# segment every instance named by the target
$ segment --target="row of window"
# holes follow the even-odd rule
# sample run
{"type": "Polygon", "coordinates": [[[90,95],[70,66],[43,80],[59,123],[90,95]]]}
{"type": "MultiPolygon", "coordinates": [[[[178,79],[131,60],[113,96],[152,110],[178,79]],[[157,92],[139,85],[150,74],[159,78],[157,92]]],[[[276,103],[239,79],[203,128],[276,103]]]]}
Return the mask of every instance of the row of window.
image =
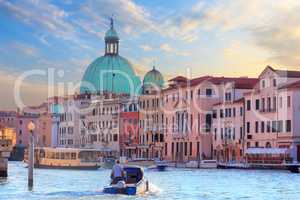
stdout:
{"type": "Polygon", "coordinates": [[[68,121],[72,121],[72,117],[73,118],[71,113],[64,113],[60,115],[60,122],[68,121]]]}
{"type": "Polygon", "coordinates": [[[150,108],[150,104],[151,102],[151,107],[154,108],[158,108],[159,106],[159,100],[160,99],[156,98],[151,100],[147,99],[149,100],[144,100],[139,102],[139,107],[143,109],[148,108],[150,108]]]}
{"type": "Polygon", "coordinates": [[[117,128],[118,124],[118,122],[116,121],[99,121],[98,123],[96,122],[89,122],[87,127],[89,131],[90,130],[96,130],[98,128],[117,128]]]}
{"type": "Polygon", "coordinates": [[[107,108],[103,107],[102,110],[100,107],[99,109],[95,108],[93,109],[92,114],[93,116],[100,115],[105,115],[118,113],[118,106],[113,107],[115,108],[111,107],[105,107],[107,108]]]}
{"type": "MultiPolygon", "coordinates": [[[[214,140],[217,140],[218,139],[218,135],[220,135],[220,139],[223,140],[228,140],[226,139],[232,140],[230,139],[235,140],[236,138],[236,128],[234,127],[227,127],[223,128],[220,128],[220,134],[218,134],[218,130],[216,127],[214,130],[214,140]]],[[[239,130],[239,137],[240,139],[243,138],[243,127],[240,127],[239,130]]]]}
{"type": "MultiPolygon", "coordinates": [[[[262,112],[268,111],[268,112],[272,111],[276,111],[277,109],[277,104],[279,104],[279,108],[282,108],[283,106],[284,101],[283,97],[279,97],[279,102],[277,102],[277,98],[275,95],[274,97],[270,97],[258,99],[255,100],[255,110],[264,111],[262,112]]],[[[287,96],[286,101],[286,105],[288,108],[291,107],[291,97],[289,96],[287,96]]],[[[249,112],[251,109],[251,100],[247,100],[246,107],[249,112]]]]}
{"type": "MultiPolygon", "coordinates": [[[[220,109],[219,112],[219,116],[220,118],[224,118],[225,116],[225,118],[236,117],[237,113],[235,112],[237,112],[235,106],[234,108],[230,108],[220,109]]],[[[239,116],[243,116],[243,107],[240,107],[239,112],[239,116]]],[[[218,117],[217,112],[215,109],[213,112],[213,118],[217,118],[218,117]]]]}
{"type": "MultiPolygon", "coordinates": [[[[292,123],[291,120],[285,120],[285,122],[282,120],[278,120],[280,121],[260,121],[262,122],[256,121],[254,125],[255,127],[255,133],[263,133],[268,132],[266,133],[274,132],[272,133],[279,132],[291,132],[292,127],[292,123]]],[[[251,133],[251,124],[252,123],[248,122],[246,124],[246,129],[247,133],[251,133]]]]}
{"type": "MultiPolygon", "coordinates": [[[[261,80],[261,88],[266,88],[266,84],[267,80],[261,80]]],[[[269,82],[272,82],[273,87],[276,87],[277,85],[277,80],[275,79],[273,79],[269,82]]],[[[269,85],[271,85],[270,83],[269,85]]]]}
{"type": "Polygon", "coordinates": [[[164,142],[164,135],[162,134],[157,133],[155,134],[151,134],[151,138],[150,138],[149,138],[149,134],[143,134],[143,135],[139,137],[139,140],[141,144],[145,144],[149,142],[152,142],[152,143],[157,142],[164,142]],[[150,139],[152,140],[150,141],[149,139],[150,139]]]}
{"type": "Polygon", "coordinates": [[[60,140],[60,145],[73,145],[73,140],[72,139],[69,139],[65,140],[60,140]]]}
{"type": "MultiPolygon", "coordinates": [[[[165,100],[166,103],[168,103],[170,98],[169,96],[171,96],[171,100],[174,102],[179,100],[179,93],[174,93],[171,95],[166,95],[165,100]]],[[[213,95],[213,90],[210,88],[206,88],[205,91],[205,95],[203,96],[208,97],[212,97],[213,95]]],[[[185,93],[185,99],[188,99],[190,96],[190,99],[193,99],[194,95],[194,91],[190,91],[189,94],[187,90],[185,93]]],[[[201,91],[199,88],[197,91],[198,98],[201,97],[202,93],[201,95],[201,91]]]]}
{"type": "Polygon", "coordinates": [[[13,122],[14,120],[14,118],[0,118],[0,122],[7,122],[5,121],[9,122],[13,122]]]}
{"type": "Polygon", "coordinates": [[[73,134],[74,130],[74,128],[72,127],[60,127],[59,130],[59,134],[63,135],[64,134],[68,133],[69,134],[73,134]]]}
{"type": "Polygon", "coordinates": [[[197,115],[197,119],[195,120],[194,121],[194,116],[193,114],[189,114],[185,111],[181,112],[177,112],[175,116],[172,117],[172,122],[170,125],[167,116],[165,119],[163,115],[161,116],[162,120],[160,124],[158,121],[158,114],[157,116],[156,114],[157,118],[152,118],[152,122],[150,119],[142,120],[139,121],[139,128],[143,128],[144,129],[149,128],[151,124],[152,125],[154,124],[162,127],[162,129],[166,129],[168,131],[169,126],[171,126],[172,132],[190,132],[194,129],[195,129],[200,133],[201,131],[210,132],[212,123],[212,115],[210,114],[206,114],[205,117],[205,122],[202,127],[200,121],[200,114],[197,115]]]}
{"type": "Polygon", "coordinates": [[[117,142],[118,140],[118,135],[116,134],[93,134],[88,136],[90,136],[90,141],[93,142],[117,142]]]}
{"type": "MultiPolygon", "coordinates": [[[[179,156],[183,155],[186,156],[192,156],[193,154],[193,149],[194,147],[193,142],[172,142],[171,145],[171,152],[172,156],[176,158],[176,157],[179,158],[179,156]]],[[[196,145],[196,152],[197,156],[199,155],[200,151],[200,142],[197,142],[196,145]]],[[[168,143],[165,143],[165,155],[168,155],[168,143]]]]}

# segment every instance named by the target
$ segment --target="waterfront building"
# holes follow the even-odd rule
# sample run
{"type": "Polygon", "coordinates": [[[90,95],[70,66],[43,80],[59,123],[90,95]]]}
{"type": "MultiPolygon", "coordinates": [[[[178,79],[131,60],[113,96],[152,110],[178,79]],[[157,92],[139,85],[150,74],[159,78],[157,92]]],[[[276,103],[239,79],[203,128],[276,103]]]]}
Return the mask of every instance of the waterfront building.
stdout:
{"type": "Polygon", "coordinates": [[[81,146],[80,129],[79,119],[80,117],[80,111],[81,107],[85,105],[86,103],[90,101],[90,95],[80,95],[74,94],[76,95],[71,95],[64,97],[64,98],[59,104],[60,108],[58,111],[58,115],[56,115],[53,119],[53,123],[56,123],[58,132],[57,137],[57,142],[59,147],[74,147],[78,148],[81,146]]]}
{"type": "MultiPolygon", "coordinates": [[[[31,113],[19,111],[21,112],[17,113],[16,127],[16,131],[17,135],[16,136],[17,146],[21,148],[27,147],[29,143],[29,131],[27,127],[30,121],[31,123],[31,121],[35,124],[39,123],[38,122],[38,120],[39,114],[35,113],[31,113]]],[[[35,136],[36,141],[34,142],[37,142],[38,135],[36,134],[35,136]]],[[[34,132],[37,133],[36,131],[34,132]]]]}
{"type": "Polygon", "coordinates": [[[215,98],[218,90],[215,90],[214,85],[207,81],[212,77],[201,77],[193,79],[189,79],[179,76],[169,80],[169,85],[163,92],[162,104],[164,109],[165,124],[166,128],[165,133],[165,137],[164,158],[171,161],[177,161],[181,162],[200,159],[200,156],[207,158],[211,157],[211,148],[212,144],[210,132],[211,124],[211,115],[212,105],[218,102],[218,98],[215,98]]]}
{"type": "Polygon", "coordinates": [[[91,95],[91,102],[80,109],[80,121],[79,125],[80,129],[80,146],[87,148],[93,148],[115,153],[115,154],[119,153],[119,133],[120,103],[122,96],[117,95],[112,93],[104,93],[106,94],[95,95],[91,95]]]}
{"type": "Polygon", "coordinates": [[[143,81],[143,90],[142,95],[139,96],[139,136],[138,157],[151,159],[156,158],[162,158],[163,154],[164,140],[164,116],[161,103],[161,99],[162,95],[161,92],[163,88],[164,84],[164,80],[162,74],[154,68],[145,74],[143,81]]]}
{"type": "Polygon", "coordinates": [[[120,150],[120,154],[121,156],[125,156],[130,159],[134,159],[137,158],[137,150],[139,142],[138,140],[139,138],[138,122],[139,118],[138,105],[138,99],[136,98],[131,99],[127,98],[124,98],[121,102],[120,121],[119,119],[120,124],[119,127],[120,127],[119,131],[120,137],[119,136],[120,150]]]}
{"type": "Polygon", "coordinates": [[[238,78],[230,80],[230,79],[219,86],[222,88],[222,96],[221,101],[213,106],[212,115],[213,122],[212,125],[213,149],[213,158],[221,162],[243,162],[244,146],[244,128],[245,124],[244,119],[244,101],[243,94],[252,90],[255,85],[258,81],[258,79],[252,78],[245,78],[238,78]]]}
{"type": "Polygon", "coordinates": [[[0,111],[0,126],[5,127],[11,127],[15,128],[16,124],[16,117],[17,113],[14,111],[0,111]]]}
{"type": "Polygon", "coordinates": [[[16,144],[16,133],[14,128],[8,127],[0,126],[0,139],[5,139],[10,141],[10,145],[13,146],[17,145],[16,144]]]}
{"type": "MultiPolygon", "coordinates": [[[[178,161],[186,161],[213,158],[213,151],[214,147],[220,146],[223,141],[213,140],[213,131],[217,131],[217,135],[220,137],[221,126],[224,126],[224,121],[217,121],[213,119],[217,117],[217,106],[222,107],[224,102],[238,103],[237,100],[242,97],[243,91],[246,91],[252,88],[257,79],[243,78],[217,77],[205,76],[193,79],[189,79],[180,76],[170,80],[169,87],[163,91],[163,104],[167,127],[166,131],[165,158],[169,160],[178,161]]],[[[226,109],[226,115],[229,109],[226,109]]],[[[229,125],[227,121],[225,126],[229,125]]]]}
{"type": "Polygon", "coordinates": [[[246,142],[247,149],[256,148],[273,148],[275,153],[277,148],[285,148],[291,151],[289,155],[293,161],[300,161],[300,127],[297,121],[299,119],[300,95],[299,87],[300,75],[300,71],[277,70],[269,66],[267,66],[263,72],[259,76],[259,81],[252,91],[244,94],[245,100],[245,127],[247,138],[247,144],[246,142]]]}
{"type": "Polygon", "coordinates": [[[36,145],[40,147],[51,147],[52,145],[52,119],[51,114],[47,113],[43,113],[45,114],[40,114],[37,120],[36,121],[36,130],[35,130],[37,137],[37,143],[36,145]]]}

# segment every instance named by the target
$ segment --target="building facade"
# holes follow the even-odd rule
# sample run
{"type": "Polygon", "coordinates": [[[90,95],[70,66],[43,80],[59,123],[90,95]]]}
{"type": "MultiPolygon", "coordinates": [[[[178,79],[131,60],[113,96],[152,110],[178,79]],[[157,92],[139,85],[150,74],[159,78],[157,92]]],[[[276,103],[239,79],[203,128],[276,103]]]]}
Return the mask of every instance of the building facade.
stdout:
{"type": "Polygon", "coordinates": [[[300,101],[299,96],[299,89],[297,88],[297,84],[300,79],[300,71],[290,71],[276,70],[271,67],[266,67],[259,77],[259,81],[256,86],[252,91],[245,94],[245,121],[246,125],[245,127],[247,138],[247,148],[285,148],[293,150],[290,155],[294,161],[299,160],[299,154],[300,150],[299,143],[299,125],[296,123],[299,116],[299,105],[300,101]]]}

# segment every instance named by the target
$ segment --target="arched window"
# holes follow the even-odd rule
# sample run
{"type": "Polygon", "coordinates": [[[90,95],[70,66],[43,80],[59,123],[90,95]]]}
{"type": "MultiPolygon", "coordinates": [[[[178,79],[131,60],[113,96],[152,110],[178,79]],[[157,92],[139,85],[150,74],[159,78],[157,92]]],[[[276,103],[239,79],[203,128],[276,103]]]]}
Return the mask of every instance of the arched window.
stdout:
{"type": "Polygon", "coordinates": [[[266,142],[266,148],[271,148],[271,146],[270,142],[266,142]]]}

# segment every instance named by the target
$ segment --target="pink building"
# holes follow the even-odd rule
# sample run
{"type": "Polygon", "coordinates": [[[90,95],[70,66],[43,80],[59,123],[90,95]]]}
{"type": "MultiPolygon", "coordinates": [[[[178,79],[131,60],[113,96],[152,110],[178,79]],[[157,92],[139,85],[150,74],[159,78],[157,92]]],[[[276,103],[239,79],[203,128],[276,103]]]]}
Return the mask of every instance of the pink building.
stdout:
{"type": "MultiPolygon", "coordinates": [[[[299,110],[300,108],[300,92],[299,87],[300,75],[300,71],[292,71],[276,70],[269,66],[259,75],[259,81],[253,90],[245,94],[245,106],[246,110],[245,115],[245,128],[247,137],[247,141],[246,145],[248,149],[255,148],[265,148],[274,149],[274,151],[279,148],[287,150],[288,156],[286,159],[296,161],[300,161],[300,126],[297,122],[300,118],[299,110]]],[[[281,160],[277,160],[281,163],[283,158],[281,155],[281,160]]]]}
{"type": "Polygon", "coordinates": [[[165,121],[167,129],[165,134],[166,140],[164,151],[166,159],[176,161],[185,161],[212,158],[213,145],[212,134],[211,135],[214,114],[213,109],[215,104],[225,101],[226,96],[230,95],[230,101],[234,101],[242,97],[243,91],[251,89],[253,82],[258,81],[255,79],[241,78],[215,77],[205,76],[189,80],[184,77],[177,77],[170,80],[169,87],[163,91],[163,109],[165,117],[165,121]]]}
{"type": "Polygon", "coordinates": [[[213,136],[213,150],[214,158],[219,161],[223,162],[234,161],[240,162],[242,161],[244,149],[243,150],[244,142],[244,101],[243,94],[252,90],[255,85],[258,81],[258,79],[252,78],[238,78],[229,80],[220,85],[222,93],[220,95],[224,96],[218,103],[213,106],[213,126],[212,130],[213,136]]]}

